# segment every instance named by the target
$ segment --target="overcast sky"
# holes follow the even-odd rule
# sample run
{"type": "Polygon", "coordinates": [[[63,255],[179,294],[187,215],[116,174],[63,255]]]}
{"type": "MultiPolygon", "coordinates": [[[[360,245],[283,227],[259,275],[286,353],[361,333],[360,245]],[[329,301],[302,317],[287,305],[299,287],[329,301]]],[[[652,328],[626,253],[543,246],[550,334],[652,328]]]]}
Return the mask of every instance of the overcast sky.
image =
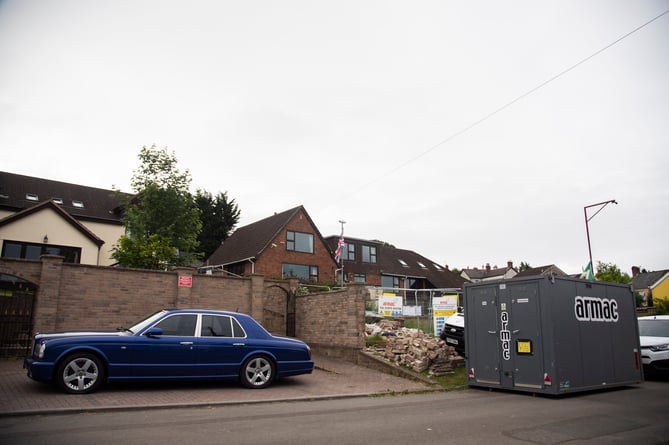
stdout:
{"type": "Polygon", "coordinates": [[[194,1],[0,0],[0,146],[3,171],[128,192],[141,147],[154,145],[175,152],[181,170],[190,170],[194,188],[227,193],[241,208],[240,226],[303,204],[324,236],[339,234],[342,219],[347,237],[383,240],[454,268],[527,263],[535,267],[553,263],[568,273],[579,273],[589,260],[583,207],[615,198],[620,204],[604,207],[589,223],[593,260],[615,264],[628,274],[633,264],[652,271],[669,267],[669,0],[448,1],[352,1],[278,0],[194,1]]]}

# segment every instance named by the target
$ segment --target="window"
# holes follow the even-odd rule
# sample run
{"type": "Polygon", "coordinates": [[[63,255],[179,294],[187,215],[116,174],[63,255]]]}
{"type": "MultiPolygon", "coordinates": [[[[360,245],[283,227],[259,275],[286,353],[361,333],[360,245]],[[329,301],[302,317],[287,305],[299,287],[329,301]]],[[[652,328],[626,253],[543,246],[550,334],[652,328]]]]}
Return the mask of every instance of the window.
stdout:
{"type": "Polygon", "coordinates": [[[433,265],[437,270],[442,271],[443,271],[443,268],[439,265],[435,263],[433,263],[433,265]]]}
{"type": "Polygon", "coordinates": [[[376,247],[374,246],[363,245],[362,248],[362,262],[365,263],[376,263],[376,247]]]}
{"type": "Polygon", "coordinates": [[[354,282],[361,283],[365,283],[366,281],[366,275],[362,273],[355,273],[354,276],[354,282]]]}
{"type": "Polygon", "coordinates": [[[313,253],[313,234],[304,233],[291,231],[287,231],[286,240],[286,250],[293,251],[309,253],[313,253]]]}
{"type": "Polygon", "coordinates": [[[247,336],[244,331],[236,319],[228,316],[206,315],[202,315],[201,337],[208,337],[214,336],[219,337],[228,337],[243,338],[247,336]]]}
{"type": "Polygon", "coordinates": [[[77,200],[73,200],[72,203],[73,207],[80,208],[84,208],[84,203],[81,201],[77,200]]]}
{"type": "Polygon", "coordinates": [[[197,314],[181,314],[168,317],[154,326],[163,330],[163,335],[170,336],[193,337],[195,334],[195,329],[197,322],[197,314]]]}
{"type": "Polygon", "coordinates": [[[398,262],[404,267],[409,267],[407,263],[403,260],[402,259],[398,259],[398,262]]]}
{"type": "Polygon", "coordinates": [[[39,199],[38,195],[36,194],[31,193],[27,193],[26,196],[26,200],[33,201],[38,201],[39,199]]]}
{"type": "Polygon", "coordinates": [[[56,204],[62,205],[64,203],[62,198],[54,197],[53,196],[52,201],[56,204]]]}
{"type": "Polygon", "coordinates": [[[355,261],[355,245],[350,243],[345,243],[344,250],[343,254],[342,255],[343,260],[348,261],[355,261]]]}
{"type": "Polygon", "coordinates": [[[316,266],[303,265],[283,263],[282,266],[282,278],[288,278],[292,277],[301,279],[305,280],[318,281],[318,267],[316,266]]]}
{"type": "Polygon", "coordinates": [[[399,277],[395,276],[382,275],[381,280],[381,286],[385,288],[399,288],[399,277]]]}
{"type": "Polygon", "coordinates": [[[2,257],[9,258],[39,260],[41,256],[46,254],[63,256],[66,263],[80,263],[81,255],[81,248],[44,244],[28,243],[17,241],[4,241],[2,249],[2,257]]]}
{"type": "Polygon", "coordinates": [[[427,269],[427,267],[422,262],[418,261],[417,263],[419,266],[420,267],[423,269],[427,269]]]}

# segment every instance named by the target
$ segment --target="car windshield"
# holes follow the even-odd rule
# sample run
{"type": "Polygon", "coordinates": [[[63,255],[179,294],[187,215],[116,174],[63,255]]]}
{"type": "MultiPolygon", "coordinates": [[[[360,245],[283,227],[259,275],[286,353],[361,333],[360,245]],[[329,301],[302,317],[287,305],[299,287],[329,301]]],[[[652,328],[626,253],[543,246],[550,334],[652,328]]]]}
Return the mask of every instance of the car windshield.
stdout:
{"type": "Polygon", "coordinates": [[[165,310],[161,310],[145,318],[129,328],[132,333],[137,333],[153,323],[156,320],[166,312],[165,310]]]}
{"type": "Polygon", "coordinates": [[[649,319],[644,320],[639,320],[639,332],[641,336],[664,337],[669,337],[669,320],[649,319]]]}

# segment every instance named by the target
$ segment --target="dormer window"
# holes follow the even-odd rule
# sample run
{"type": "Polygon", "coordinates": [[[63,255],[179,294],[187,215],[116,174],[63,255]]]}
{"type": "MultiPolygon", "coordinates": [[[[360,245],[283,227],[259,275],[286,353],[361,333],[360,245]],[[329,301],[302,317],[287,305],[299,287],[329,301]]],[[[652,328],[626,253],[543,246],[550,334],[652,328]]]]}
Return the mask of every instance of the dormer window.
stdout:
{"type": "Polygon", "coordinates": [[[53,197],[52,200],[55,204],[62,205],[63,205],[63,199],[61,198],[53,197]]]}
{"type": "Polygon", "coordinates": [[[409,267],[407,263],[403,260],[402,259],[398,259],[398,262],[404,267],[409,267]]]}
{"type": "Polygon", "coordinates": [[[427,269],[427,268],[422,262],[418,261],[417,263],[419,266],[420,267],[423,269],[427,269]]]}
{"type": "Polygon", "coordinates": [[[433,265],[437,270],[442,271],[443,271],[443,268],[439,265],[435,263],[433,263],[433,265]]]}
{"type": "Polygon", "coordinates": [[[38,201],[39,199],[38,195],[36,194],[31,193],[27,193],[26,196],[26,200],[33,201],[38,201]]]}
{"type": "Polygon", "coordinates": [[[81,201],[77,200],[73,200],[72,203],[73,207],[78,208],[84,208],[84,203],[81,201]]]}

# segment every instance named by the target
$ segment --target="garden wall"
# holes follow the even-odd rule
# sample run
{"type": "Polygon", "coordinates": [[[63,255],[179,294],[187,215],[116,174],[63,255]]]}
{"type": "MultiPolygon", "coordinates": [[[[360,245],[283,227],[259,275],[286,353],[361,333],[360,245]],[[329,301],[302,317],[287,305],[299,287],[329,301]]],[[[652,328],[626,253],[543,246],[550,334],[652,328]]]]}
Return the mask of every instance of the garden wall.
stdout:
{"type": "Polygon", "coordinates": [[[167,272],[64,263],[62,257],[45,255],[38,261],[8,259],[0,258],[0,273],[19,277],[36,285],[35,304],[33,312],[33,333],[68,330],[113,329],[131,324],[146,315],[162,308],[203,308],[243,312],[252,316],[274,334],[285,335],[290,322],[293,318],[295,336],[305,341],[316,351],[349,359],[354,361],[358,351],[364,347],[364,305],[365,289],[363,285],[353,285],[343,290],[316,294],[296,295],[298,280],[268,280],[259,275],[241,278],[233,278],[221,275],[202,275],[190,267],[167,272]]]}

